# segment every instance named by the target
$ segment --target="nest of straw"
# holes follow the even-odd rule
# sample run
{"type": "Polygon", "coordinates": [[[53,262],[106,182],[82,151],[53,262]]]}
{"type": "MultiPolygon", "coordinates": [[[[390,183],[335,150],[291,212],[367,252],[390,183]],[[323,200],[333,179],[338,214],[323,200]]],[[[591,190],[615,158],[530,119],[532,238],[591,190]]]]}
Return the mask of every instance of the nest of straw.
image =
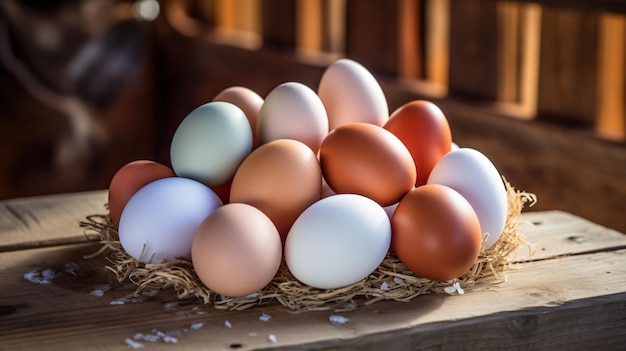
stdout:
{"type": "Polygon", "coordinates": [[[504,271],[514,258],[513,254],[521,245],[526,245],[532,255],[533,248],[520,231],[521,220],[520,215],[525,206],[533,206],[537,199],[534,194],[516,190],[504,178],[508,199],[508,215],[505,227],[498,241],[488,251],[483,247],[476,262],[466,274],[453,281],[444,282],[434,281],[417,276],[412,272],[390,251],[376,270],[364,279],[354,284],[339,289],[317,289],[299,282],[289,271],[284,260],[273,280],[262,291],[243,297],[231,298],[216,294],[204,286],[195,273],[191,262],[184,259],[156,264],[144,264],[129,256],[121,246],[116,228],[112,223],[108,214],[88,216],[80,225],[85,229],[85,235],[90,239],[99,241],[102,247],[87,259],[104,255],[110,264],[104,267],[114,274],[120,283],[129,281],[135,284],[137,296],[147,289],[158,289],[173,288],[176,292],[179,299],[189,299],[198,298],[218,309],[242,310],[276,301],[290,310],[299,312],[313,310],[350,310],[356,308],[359,301],[367,305],[382,300],[409,301],[420,295],[432,293],[446,293],[460,292],[480,281],[487,280],[494,282],[504,281],[504,271]]]}

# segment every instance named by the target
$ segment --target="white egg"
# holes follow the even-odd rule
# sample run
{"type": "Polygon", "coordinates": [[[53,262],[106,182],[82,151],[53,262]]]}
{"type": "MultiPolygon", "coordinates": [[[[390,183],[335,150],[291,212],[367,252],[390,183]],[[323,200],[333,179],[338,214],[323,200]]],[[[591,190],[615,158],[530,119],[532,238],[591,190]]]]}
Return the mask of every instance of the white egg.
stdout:
{"type": "Polygon", "coordinates": [[[365,278],[377,268],[387,254],[391,240],[391,227],[389,218],[382,207],[369,198],[354,194],[337,194],[320,200],[309,207],[296,220],[288,234],[284,249],[287,266],[296,279],[310,286],[323,289],[340,288],[357,282],[365,278]]]}
{"type": "Polygon", "coordinates": [[[295,82],[287,82],[276,87],[269,93],[260,109],[256,124],[256,132],[260,145],[278,139],[293,139],[304,143],[316,153],[323,139],[328,133],[328,119],[326,111],[320,99],[312,89],[303,84],[295,82]]]}
{"type": "Polygon", "coordinates": [[[363,66],[358,62],[345,58],[336,61],[329,65],[322,75],[318,88],[318,94],[326,109],[329,121],[329,129],[332,130],[347,123],[358,122],[368,123],[382,126],[389,119],[389,112],[386,98],[382,89],[375,77],[363,66]]]}
{"type": "Polygon", "coordinates": [[[488,234],[486,248],[491,247],[498,239],[503,231],[507,216],[508,206],[506,189],[500,174],[491,161],[483,154],[475,149],[467,148],[459,148],[443,156],[437,163],[432,170],[427,183],[445,185],[452,188],[465,197],[475,211],[480,223],[483,239],[488,234]]]}
{"type": "Polygon", "coordinates": [[[171,163],[176,175],[197,180],[211,187],[222,185],[231,180],[236,170],[242,161],[252,151],[252,131],[246,115],[239,107],[227,102],[215,101],[200,106],[187,115],[179,125],[173,137],[170,148],[171,163]]]}
{"type": "Polygon", "coordinates": [[[136,192],[127,203],[121,215],[118,231],[121,245],[128,254],[141,262],[161,263],[164,259],[172,261],[180,256],[191,260],[191,250],[195,232],[203,220],[216,209],[222,205],[220,198],[208,187],[201,183],[190,179],[178,177],[173,177],[157,180],[146,185],[136,192]]]}

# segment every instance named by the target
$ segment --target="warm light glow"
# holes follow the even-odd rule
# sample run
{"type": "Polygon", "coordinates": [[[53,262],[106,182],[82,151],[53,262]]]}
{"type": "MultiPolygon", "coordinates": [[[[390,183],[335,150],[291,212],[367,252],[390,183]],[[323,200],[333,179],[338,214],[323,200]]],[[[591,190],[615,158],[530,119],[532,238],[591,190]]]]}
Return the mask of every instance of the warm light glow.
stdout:
{"type": "Polygon", "coordinates": [[[154,21],[158,16],[160,12],[160,7],[158,1],[154,0],[139,0],[134,3],[132,7],[132,12],[134,17],[139,20],[148,21],[154,21]]]}

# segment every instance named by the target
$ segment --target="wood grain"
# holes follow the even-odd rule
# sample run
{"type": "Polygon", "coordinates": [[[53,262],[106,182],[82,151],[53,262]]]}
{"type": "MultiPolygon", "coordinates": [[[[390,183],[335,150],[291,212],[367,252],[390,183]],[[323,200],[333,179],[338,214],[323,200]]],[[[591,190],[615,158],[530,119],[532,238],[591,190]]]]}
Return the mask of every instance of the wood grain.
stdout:
{"type": "Polygon", "coordinates": [[[87,239],[79,226],[79,222],[85,220],[87,215],[108,213],[105,207],[108,192],[105,190],[24,198],[0,201],[0,252],[26,248],[69,243],[83,242],[87,239]]]}
{"type": "Polygon", "coordinates": [[[624,315],[626,311],[626,296],[623,283],[626,278],[626,249],[522,263],[507,273],[508,282],[497,284],[486,282],[466,289],[464,296],[425,295],[406,303],[388,301],[360,307],[351,312],[341,312],[350,321],[340,327],[329,322],[330,312],[312,312],[292,314],[275,305],[240,312],[218,311],[193,301],[174,308],[167,307],[176,298],[166,291],[134,303],[128,300],[122,305],[111,305],[129,294],[128,287],[114,285],[99,298],[89,293],[111,282],[98,266],[102,261],[83,261],[80,256],[94,249],[93,245],[70,246],[9,252],[0,255],[0,277],[4,283],[0,291],[4,314],[0,318],[0,337],[7,348],[81,349],[96,346],[103,349],[121,349],[125,347],[124,340],[138,333],[150,334],[152,330],[178,331],[176,344],[155,343],[148,346],[160,349],[187,349],[195,347],[229,349],[233,344],[238,349],[272,349],[281,347],[298,350],[360,348],[426,349],[437,347],[464,349],[512,347],[516,349],[583,345],[603,348],[618,345],[626,334],[624,315]],[[50,284],[36,284],[24,279],[23,274],[48,268],[56,269],[57,275],[50,284]],[[273,317],[267,323],[257,319],[263,312],[273,317]],[[197,331],[188,329],[195,322],[204,323],[197,331]],[[276,344],[268,339],[271,333],[276,337],[276,344]],[[74,267],[71,272],[64,271],[67,266],[74,267]]]}

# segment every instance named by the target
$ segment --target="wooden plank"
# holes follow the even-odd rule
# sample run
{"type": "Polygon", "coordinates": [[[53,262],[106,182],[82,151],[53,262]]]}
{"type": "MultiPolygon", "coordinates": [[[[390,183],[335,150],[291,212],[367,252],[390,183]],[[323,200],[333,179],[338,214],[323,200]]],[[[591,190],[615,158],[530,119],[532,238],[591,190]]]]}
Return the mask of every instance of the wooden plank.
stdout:
{"type": "Polygon", "coordinates": [[[609,228],[601,226],[582,218],[563,211],[555,210],[551,211],[532,211],[522,213],[521,219],[527,223],[520,226],[521,231],[526,237],[529,243],[534,246],[534,254],[530,257],[528,245],[521,246],[515,254],[515,260],[520,261],[529,259],[536,260],[603,250],[610,248],[621,248],[626,247],[626,235],[609,228]]]}
{"type": "Polygon", "coordinates": [[[58,195],[52,195],[5,200],[0,202],[0,252],[28,247],[55,245],[63,243],[82,242],[88,240],[79,226],[79,222],[84,220],[87,215],[108,213],[105,207],[108,194],[106,190],[84,192],[58,195]]]}
{"type": "Polygon", "coordinates": [[[125,340],[139,333],[156,335],[156,331],[173,332],[176,344],[141,342],[154,349],[267,349],[286,348],[298,350],[327,349],[407,349],[441,347],[459,349],[564,347],[603,348],[620,345],[626,335],[626,285],[626,249],[523,263],[507,273],[508,280],[503,283],[484,282],[466,290],[464,295],[425,295],[406,303],[383,301],[367,306],[361,305],[355,311],[338,313],[350,319],[347,323],[339,326],[330,323],[329,318],[334,312],[311,312],[293,314],[276,305],[256,308],[242,312],[219,311],[195,301],[173,307],[174,296],[166,290],[153,296],[144,296],[133,302],[127,286],[112,286],[100,297],[90,294],[111,282],[98,267],[102,260],[81,260],[82,255],[92,252],[97,247],[86,244],[9,252],[0,254],[1,301],[0,336],[6,349],[36,349],[44,345],[48,349],[62,348],[68,350],[97,347],[101,349],[121,349],[126,347],[125,340]],[[49,284],[37,284],[23,278],[25,273],[40,272],[50,267],[56,274],[49,284]],[[263,312],[272,318],[266,322],[258,320],[263,312]],[[119,305],[113,301],[126,301],[119,305]],[[276,342],[270,341],[273,334],[276,342]]]}
{"type": "Polygon", "coordinates": [[[542,12],[540,65],[537,109],[540,116],[558,120],[567,123],[588,126],[595,126],[597,77],[597,35],[598,13],[582,12],[545,7],[542,12]]]}
{"type": "Polygon", "coordinates": [[[498,34],[497,9],[495,1],[450,1],[450,34],[449,91],[451,95],[494,101],[498,99],[498,34]]]}

